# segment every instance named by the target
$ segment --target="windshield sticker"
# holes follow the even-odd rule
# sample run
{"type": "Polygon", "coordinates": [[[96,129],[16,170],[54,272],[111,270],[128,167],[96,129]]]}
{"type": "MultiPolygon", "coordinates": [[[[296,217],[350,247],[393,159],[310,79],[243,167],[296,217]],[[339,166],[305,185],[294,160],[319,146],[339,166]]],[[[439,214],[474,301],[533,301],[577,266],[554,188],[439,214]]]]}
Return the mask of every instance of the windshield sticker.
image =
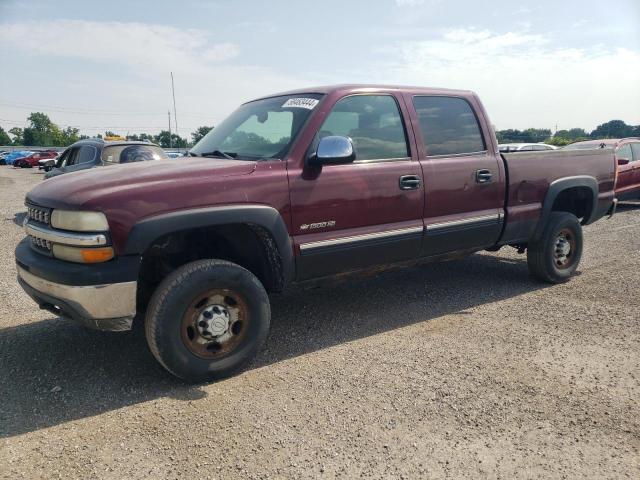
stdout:
{"type": "Polygon", "coordinates": [[[303,108],[311,110],[319,103],[319,100],[311,98],[289,98],[280,108],[303,108]]]}

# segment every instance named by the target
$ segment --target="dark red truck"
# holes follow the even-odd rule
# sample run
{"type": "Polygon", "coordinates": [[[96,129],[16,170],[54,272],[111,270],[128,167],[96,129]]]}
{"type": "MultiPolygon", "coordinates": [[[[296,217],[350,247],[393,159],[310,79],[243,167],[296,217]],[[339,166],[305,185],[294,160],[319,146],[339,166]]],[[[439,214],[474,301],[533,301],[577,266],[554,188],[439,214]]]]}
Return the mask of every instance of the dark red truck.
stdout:
{"type": "Polygon", "coordinates": [[[349,85],[304,89],[263,98],[244,104],[191,149],[190,158],[125,165],[98,172],[79,172],[45,181],[27,195],[26,239],[15,249],[20,284],[41,307],[101,330],[129,330],[135,317],[143,320],[151,352],[168,371],[186,380],[198,381],[230,375],[248,362],[264,343],[270,324],[269,293],[281,291],[290,284],[339,274],[462,256],[507,245],[527,251],[530,274],[551,284],[566,281],[579,265],[583,241],[581,227],[613,212],[616,169],[613,150],[555,151],[500,155],[490,121],[476,94],[466,91],[406,87],[349,85]]]}

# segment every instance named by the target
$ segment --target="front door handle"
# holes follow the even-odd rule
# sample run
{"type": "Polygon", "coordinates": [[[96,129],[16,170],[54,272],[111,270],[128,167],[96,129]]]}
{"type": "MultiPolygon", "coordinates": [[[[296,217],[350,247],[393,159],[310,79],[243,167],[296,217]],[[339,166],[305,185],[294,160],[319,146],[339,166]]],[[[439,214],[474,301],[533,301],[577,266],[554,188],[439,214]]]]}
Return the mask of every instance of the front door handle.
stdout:
{"type": "Polygon", "coordinates": [[[399,186],[401,190],[412,190],[420,188],[420,177],[416,175],[404,175],[399,178],[399,186]]]}
{"type": "Polygon", "coordinates": [[[490,170],[486,169],[481,169],[476,171],[476,183],[488,183],[492,181],[492,174],[490,170]]]}

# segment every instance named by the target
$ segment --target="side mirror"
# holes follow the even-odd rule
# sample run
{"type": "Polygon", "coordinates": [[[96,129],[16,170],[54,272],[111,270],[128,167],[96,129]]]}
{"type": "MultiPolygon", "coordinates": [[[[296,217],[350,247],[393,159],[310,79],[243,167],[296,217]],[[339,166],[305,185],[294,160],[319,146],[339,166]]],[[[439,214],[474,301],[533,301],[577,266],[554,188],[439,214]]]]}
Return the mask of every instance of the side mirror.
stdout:
{"type": "Polygon", "coordinates": [[[622,157],[624,158],[618,158],[617,160],[617,164],[620,166],[629,164],[630,160],[631,159],[626,158],[622,157]]]}
{"type": "Polygon", "coordinates": [[[311,166],[334,165],[352,163],[356,156],[352,141],[349,138],[340,136],[328,136],[321,139],[317,147],[315,152],[308,157],[307,164],[311,166]]]}

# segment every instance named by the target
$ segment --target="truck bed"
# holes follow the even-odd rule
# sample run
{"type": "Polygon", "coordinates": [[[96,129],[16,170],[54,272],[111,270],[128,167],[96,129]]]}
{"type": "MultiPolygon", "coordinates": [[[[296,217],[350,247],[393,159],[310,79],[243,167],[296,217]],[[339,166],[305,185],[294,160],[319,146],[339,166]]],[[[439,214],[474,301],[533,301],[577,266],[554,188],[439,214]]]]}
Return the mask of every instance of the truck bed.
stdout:
{"type": "Polygon", "coordinates": [[[594,208],[581,219],[583,224],[591,223],[605,215],[613,202],[614,194],[616,167],[613,148],[588,150],[557,150],[537,152],[507,153],[501,155],[506,169],[507,185],[505,208],[506,222],[500,244],[526,242],[530,240],[536,229],[545,209],[551,209],[552,205],[544,205],[544,199],[555,181],[559,179],[574,179],[578,185],[583,178],[586,183],[591,176],[597,186],[597,197],[594,201],[594,208]]]}

